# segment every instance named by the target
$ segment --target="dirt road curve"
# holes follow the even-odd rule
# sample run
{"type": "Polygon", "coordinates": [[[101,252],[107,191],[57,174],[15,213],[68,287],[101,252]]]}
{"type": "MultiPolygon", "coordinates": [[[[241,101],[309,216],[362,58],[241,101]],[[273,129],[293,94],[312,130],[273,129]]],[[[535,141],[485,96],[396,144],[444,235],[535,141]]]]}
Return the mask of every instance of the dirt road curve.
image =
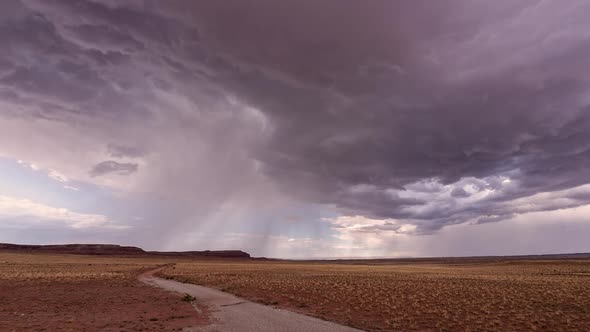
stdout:
{"type": "Polygon", "coordinates": [[[186,331],[212,331],[243,332],[254,331],[258,332],[271,331],[282,331],[286,332],[293,331],[325,332],[348,331],[361,331],[355,329],[292,312],[255,303],[242,299],[230,294],[206,287],[162,279],[153,275],[159,270],[154,270],[140,276],[140,280],[151,285],[184,294],[188,294],[196,298],[198,303],[206,305],[212,312],[214,321],[212,325],[190,329],[186,331]]]}

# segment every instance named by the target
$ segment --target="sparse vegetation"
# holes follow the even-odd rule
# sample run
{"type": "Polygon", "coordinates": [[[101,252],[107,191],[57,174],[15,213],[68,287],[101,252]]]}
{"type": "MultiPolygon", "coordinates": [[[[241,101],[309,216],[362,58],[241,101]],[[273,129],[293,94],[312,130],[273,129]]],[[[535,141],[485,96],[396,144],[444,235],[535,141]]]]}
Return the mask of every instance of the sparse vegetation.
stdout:
{"type": "Polygon", "coordinates": [[[438,330],[442,331],[485,330],[552,330],[590,330],[590,261],[578,260],[556,261],[527,261],[477,262],[457,264],[443,263],[405,263],[378,265],[359,265],[283,262],[206,262],[178,263],[175,269],[165,269],[162,274],[183,281],[215,287],[261,303],[277,305],[325,319],[368,330],[438,330]]]}
{"type": "Polygon", "coordinates": [[[169,262],[162,259],[143,258],[139,257],[129,258],[102,256],[6,253],[0,253],[0,331],[120,331],[124,330],[163,331],[175,331],[186,327],[206,323],[206,316],[196,312],[192,305],[180,302],[175,294],[143,284],[137,280],[137,274],[169,262]]]}
{"type": "Polygon", "coordinates": [[[286,308],[321,318],[371,331],[394,330],[477,331],[520,330],[561,331],[590,331],[590,260],[559,260],[462,262],[405,262],[341,264],[316,262],[226,261],[161,258],[12,254],[0,253],[0,321],[17,330],[29,330],[40,324],[59,331],[70,320],[90,330],[111,328],[118,331],[120,326],[162,330],[160,325],[182,327],[183,321],[191,321],[195,311],[189,303],[195,300],[191,295],[182,297],[139,284],[135,278],[139,272],[165,264],[177,262],[161,272],[162,277],[214,287],[260,303],[286,308]],[[89,314],[88,307],[101,308],[101,320],[89,314]],[[42,314],[48,306],[55,307],[56,311],[42,314]],[[106,325],[93,325],[102,322],[106,325]]]}
{"type": "Polygon", "coordinates": [[[185,294],[183,298],[182,297],[182,301],[187,302],[192,302],[196,300],[196,298],[188,294],[185,294]]]}

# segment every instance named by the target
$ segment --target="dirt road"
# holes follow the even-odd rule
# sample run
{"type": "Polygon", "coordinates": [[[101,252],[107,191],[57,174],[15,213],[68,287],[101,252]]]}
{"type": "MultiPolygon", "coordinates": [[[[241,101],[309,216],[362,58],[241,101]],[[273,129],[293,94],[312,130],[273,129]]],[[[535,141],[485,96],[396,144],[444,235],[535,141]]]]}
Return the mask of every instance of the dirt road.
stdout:
{"type": "Polygon", "coordinates": [[[242,332],[255,331],[260,332],[269,331],[298,331],[320,332],[353,331],[361,331],[359,330],[284,310],[251,302],[221,291],[201,286],[163,279],[153,276],[159,269],[141,275],[140,280],[150,285],[162,288],[182,294],[188,294],[196,298],[196,302],[209,308],[213,316],[213,324],[208,326],[189,329],[187,331],[213,331],[242,332]]]}

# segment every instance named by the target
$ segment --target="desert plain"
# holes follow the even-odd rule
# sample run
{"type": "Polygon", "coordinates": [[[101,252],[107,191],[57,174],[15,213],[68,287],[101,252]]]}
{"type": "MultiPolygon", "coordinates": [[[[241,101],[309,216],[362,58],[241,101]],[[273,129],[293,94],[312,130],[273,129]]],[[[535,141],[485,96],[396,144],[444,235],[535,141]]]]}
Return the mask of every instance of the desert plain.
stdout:
{"type": "Polygon", "coordinates": [[[329,261],[302,261],[137,256],[132,257],[2,252],[0,256],[0,331],[172,331],[190,327],[207,326],[210,318],[206,307],[199,307],[199,301],[183,302],[183,295],[142,284],[137,278],[141,273],[165,266],[158,274],[162,278],[212,287],[246,299],[368,331],[590,331],[590,260],[585,255],[580,257],[437,259],[329,261]]]}

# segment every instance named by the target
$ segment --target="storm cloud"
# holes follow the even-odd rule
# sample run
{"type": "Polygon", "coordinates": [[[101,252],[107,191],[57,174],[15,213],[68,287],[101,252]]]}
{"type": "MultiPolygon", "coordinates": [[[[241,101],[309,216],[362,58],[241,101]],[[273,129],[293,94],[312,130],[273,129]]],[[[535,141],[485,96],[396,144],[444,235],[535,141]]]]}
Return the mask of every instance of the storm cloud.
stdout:
{"type": "MultiPolygon", "coordinates": [[[[590,203],[590,81],[585,69],[590,67],[590,4],[584,1],[524,1],[496,2],[436,1],[238,1],[21,1],[3,2],[0,13],[0,144],[2,156],[40,162],[74,179],[111,187],[131,193],[148,193],[172,201],[176,226],[188,227],[230,205],[236,211],[270,205],[282,206],[303,203],[333,207],[340,215],[366,217],[365,233],[379,231],[417,235],[433,234],[450,225],[498,222],[526,213],[573,208],[590,203]]],[[[353,227],[354,223],[331,223],[334,229],[353,227]]],[[[171,233],[169,224],[154,227],[171,233]]]]}
{"type": "Polygon", "coordinates": [[[109,161],[104,161],[95,165],[90,171],[90,176],[98,176],[110,173],[114,173],[122,175],[127,175],[138,171],[138,165],[131,163],[121,163],[111,160],[107,160],[109,161]]]}

